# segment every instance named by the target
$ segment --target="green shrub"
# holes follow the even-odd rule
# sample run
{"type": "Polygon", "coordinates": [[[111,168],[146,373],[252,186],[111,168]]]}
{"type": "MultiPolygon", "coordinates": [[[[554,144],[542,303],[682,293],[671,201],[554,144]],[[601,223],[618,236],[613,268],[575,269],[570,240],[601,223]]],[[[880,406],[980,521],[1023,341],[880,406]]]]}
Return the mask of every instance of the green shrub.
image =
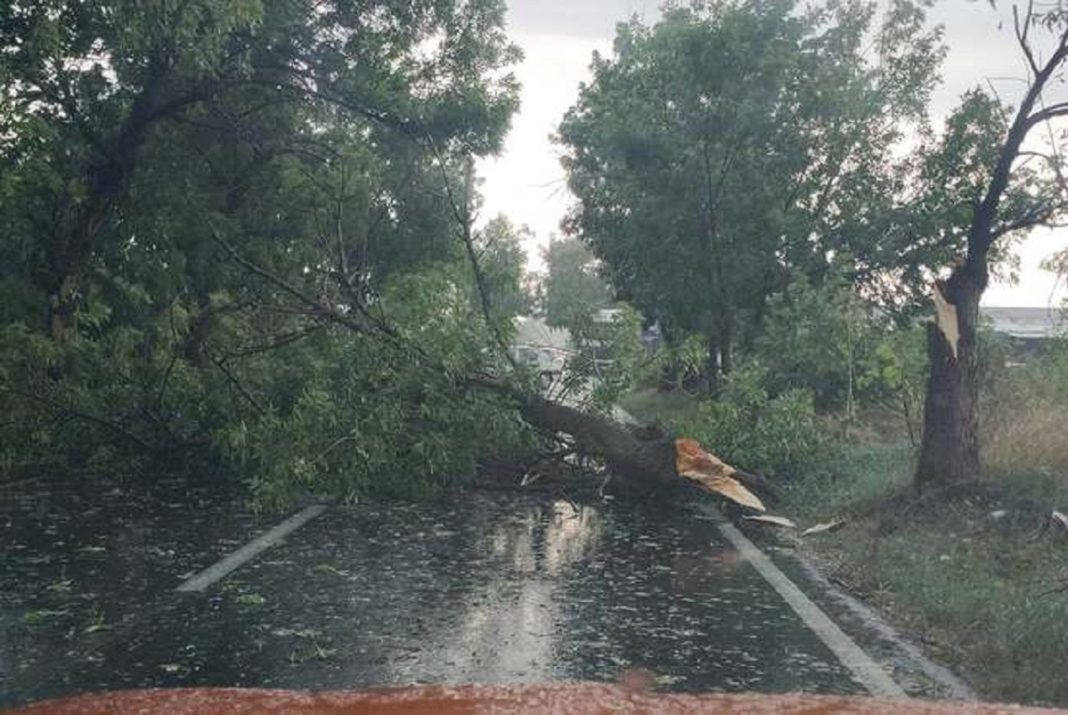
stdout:
{"type": "Polygon", "coordinates": [[[858,393],[858,379],[879,340],[876,322],[860,300],[845,282],[831,278],[818,285],[813,285],[800,276],[771,305],[757,344],[757,356],[768,368],[771,382],[778,392],[794,388],[804,388],[812,392],[821,408],[851,407],[858,393]]]}
{"type": "Polygon", "coordinates": [[[913,439],[917,439],[922,421],[923,392],[927,369],[925,331],[922,327],[902,328],[870,308],[842,278],[831,276],[819,285],[813,285],[803,278],[797,279],[771,304],[762,335],[757,341],[755,356],[768,370],[771,389],[777,393],[797,388],[810,390],[822,411],[840,411],[850,423],[855,419],[858,407],[876,407],[896,415],[913,439]]]}
{"type": "Polygon", "coordinates": [[[768,375],[765,368],[753,362],[732,372],[718,398],[702,401],[695,415],[687,417],[675,426],[680,433],[693,438],[728,462],[747,469],[760,471],[775,477],[799,477],[827,469],[834,455],[834,444],[822,428],[818,419],[812,392],[800,389],[791,389],[773,396],[767,387],[768,375]]]}

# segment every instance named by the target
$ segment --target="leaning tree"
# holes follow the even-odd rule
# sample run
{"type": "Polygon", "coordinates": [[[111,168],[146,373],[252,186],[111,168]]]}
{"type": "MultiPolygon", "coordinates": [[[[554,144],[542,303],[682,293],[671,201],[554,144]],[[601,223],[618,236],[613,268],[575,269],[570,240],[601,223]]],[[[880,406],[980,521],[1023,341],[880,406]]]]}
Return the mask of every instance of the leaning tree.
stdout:
{"type": "Polygon", "coordinates": [[[1044,96],[1061,83],[1068,53],[1068,11],[1062,7],[1037,13],[1030,2],[1024,10],[1013,7],[1015,35],[1028,69],[1027,85],[1015,113],[1004,112],[997,103],[977,92],[970,93],[956,118],[960,122],[1003,123],[1002,139],[990,147],[975,147],[978,160],[969,176],[979,178],[974,195],[966,198],[967,222],[963,249],[945,279],[936,280],[932,289],[937,318],[928,325],[928,351],[930,367],[926,393],[922,444],[916,475],[918,488],[933,483],[950,483],[974,478],[980,467],[978,395],[980,358],[977,341],[980,300],[987,286],[992,263],[1012,238],[1033,227],[1054,225],[1068,207],[1068,188],[1064,181],[1063,129],[1054,126],[1057,120],[1068,115],[1068,101],[1048,99],[1044,96]],[[1045,43],[1035,41],[1038,33],[1046,35],[1045,43]]]}

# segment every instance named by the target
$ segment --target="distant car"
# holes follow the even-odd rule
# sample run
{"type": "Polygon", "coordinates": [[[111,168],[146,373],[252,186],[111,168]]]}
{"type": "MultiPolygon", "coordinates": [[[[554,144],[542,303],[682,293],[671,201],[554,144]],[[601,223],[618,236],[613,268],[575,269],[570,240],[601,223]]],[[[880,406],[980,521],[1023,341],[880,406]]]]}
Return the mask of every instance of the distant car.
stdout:
{"type": "Polygon", "coordinates": [[[565,367],[567,352],[562,350],[546,346],[516,345],[514,354],[518,362],[539,373],[547,373],[554,375],[561,373],[565,367]]]}

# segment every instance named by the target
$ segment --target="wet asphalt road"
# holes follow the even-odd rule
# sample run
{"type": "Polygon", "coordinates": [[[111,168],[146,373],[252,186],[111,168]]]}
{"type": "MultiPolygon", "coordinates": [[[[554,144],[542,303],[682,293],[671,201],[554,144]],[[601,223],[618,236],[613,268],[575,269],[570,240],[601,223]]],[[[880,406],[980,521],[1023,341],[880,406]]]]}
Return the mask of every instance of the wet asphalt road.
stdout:
{"type": "Polygon", "coordinates": [[[713,525],[695,515],[617,504],[579,505],[543,497],[479,492],[450,495],[425,504],[372,504],[333,508],[203,593],[175,594],[176,585],[281,519],[251,515],[239,495],[208,498],[209,490],[158,484],[151,493],[130,485],[78,490],[27,488],[0,492],[0,707],[59,695],[103,689],[197,685],[229,685],[329,689],[430,682],[517,682],[571,679],[614,681],[633,669],[643,669],[662,690],[862,693],[862,687],[751,567],[721,538],[713,525]]]}

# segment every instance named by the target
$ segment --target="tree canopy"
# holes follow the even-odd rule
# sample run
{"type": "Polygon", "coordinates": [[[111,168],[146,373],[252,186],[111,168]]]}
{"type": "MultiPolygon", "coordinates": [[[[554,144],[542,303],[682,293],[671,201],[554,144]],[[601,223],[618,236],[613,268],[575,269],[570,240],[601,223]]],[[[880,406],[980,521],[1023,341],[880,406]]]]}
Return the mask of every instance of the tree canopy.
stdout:
{"type": "MultiPolygon", "coordinates": [[[[271,498],[321,481],[341,493],[371,489],[391,474],[416,473],[415,483],[463,472],[501,419],[512,432],[516,417],[480,408],[494,400],[457,393],[450,377],[486,366],[492,330],[473,295],[476,281],[462,246],[482,240],[469,232],[474,190],[465,173],[471,157],[496,151],[517,105],[517,85],[509,69],[520,55],[503,33],[503,4],[497,0],[461,2],[120,2],[13,2],[0,9],[0,206],[4,235],[0,248],[0,301],[4,328],[0,394],[5,410],[4,465],[134,458],[210,452],[248,470],[271,498]],[[483,436],[460,434],[477,425],[483,436]]],[[[489,284],[506,286],[518,272],[516,244],[485,239],[499,260],[488,262],[489,284]]]]}
{"type": "Polygon", "coordinates": [[[612,58],[594,57],[592,78],[560,126],[559,139],[567,151],[565,166],[578,203],[567,224],[604,263],[606,275],[619,293],[669,328],[708,336],[710,369],[728,369],[735,340],[751,341],[761,324],[767,301],[798,272],[820,280],[836,256],[858,283],[909,291],[919,282],[919,268],[905,281],[886,282],[886,273],[898,270],[897,252],[912,239],[909,231],[883,231],[895,218],[895,202],[905,192],[908,165],[894,156],[907,126],[924,127],[927,102],[942,54],[938,30],[926,30],[920,8],[896,1],[876,33],[877,62],[865,57],[863,43],[872,26],[874,5],[856,2],[802,10],[789,0],[748,0],[669,9],[652,28],[635,21],[619,26],[612,58]]]}

